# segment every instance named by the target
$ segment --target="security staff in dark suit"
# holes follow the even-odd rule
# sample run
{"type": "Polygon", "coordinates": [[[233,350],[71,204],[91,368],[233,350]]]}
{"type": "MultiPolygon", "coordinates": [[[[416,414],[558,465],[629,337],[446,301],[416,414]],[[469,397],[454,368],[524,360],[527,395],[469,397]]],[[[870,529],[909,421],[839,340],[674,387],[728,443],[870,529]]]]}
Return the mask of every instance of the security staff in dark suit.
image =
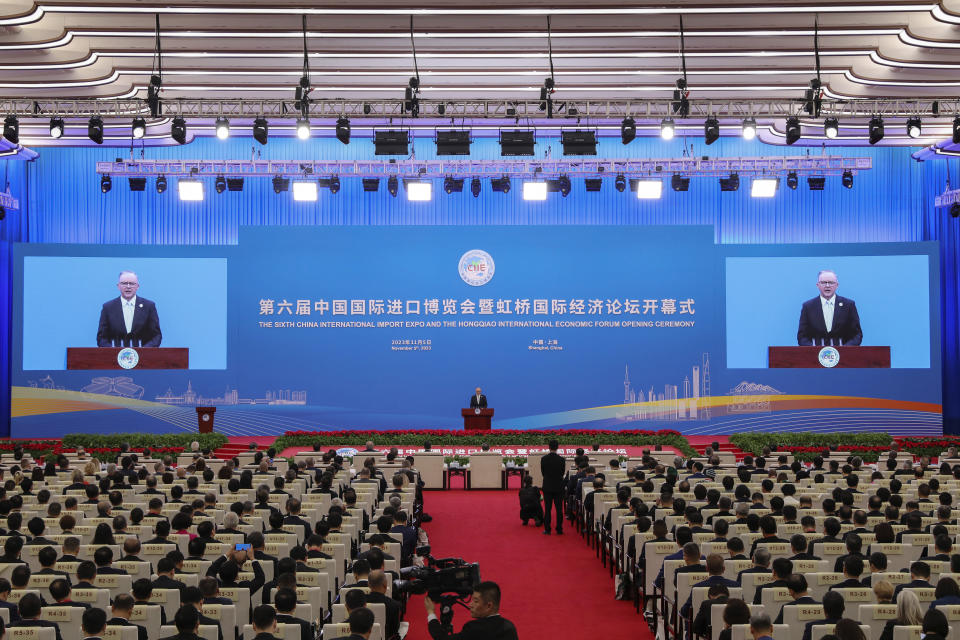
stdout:
{"type": "Polygon", "coordinates": [[[473,619],[465,624],[460,633],[455,634],[445,628],[435,614],[435,603],[427,596],[424,601],[428,616],[428,630],[434,640],[448,639],[453,640],[518,640],[517,630],[511,622],[499,615],[500,597],[500,588],[495,582],[487,581],[476,585],[471,599],[470,610],[473,619]]]}
{"type": "Polygon", "coordinates": [[[544,505],[544,534],[550,534],[551,530],[550,520],[551,516],[551,510],[554,506],[556,511],[555,530],[558,535],[562,535],[563,511],[563,494],[566,463],[563,457],[558,454],[559,443],[555,439],[550,441],[548,445],[550,452],[542,458],[540,464],[543,478],[542,486],[544,505]]]}
{"type": "Polygon", "coordinates": [[[485,395],[481,393],[481,388],[477,387],[475,390],[475,394],[471,397],[470,404],[470,408],[487,408],[487,399],[485,395]]]}

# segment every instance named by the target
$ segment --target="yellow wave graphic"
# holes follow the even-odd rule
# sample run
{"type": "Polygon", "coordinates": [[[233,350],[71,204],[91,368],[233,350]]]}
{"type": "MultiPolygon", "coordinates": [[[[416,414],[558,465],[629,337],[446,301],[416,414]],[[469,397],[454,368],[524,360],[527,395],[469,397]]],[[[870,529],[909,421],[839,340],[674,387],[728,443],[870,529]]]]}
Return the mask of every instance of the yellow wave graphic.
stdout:
{"type": "Polygon", "coordinates": [[[11,414],[13,418],[19,417],[81,411],[106,410],[128,408],[169,408],[165,404],[102,394],[97,394],[75,391],[15,386],[11,389],[11,414]]]}

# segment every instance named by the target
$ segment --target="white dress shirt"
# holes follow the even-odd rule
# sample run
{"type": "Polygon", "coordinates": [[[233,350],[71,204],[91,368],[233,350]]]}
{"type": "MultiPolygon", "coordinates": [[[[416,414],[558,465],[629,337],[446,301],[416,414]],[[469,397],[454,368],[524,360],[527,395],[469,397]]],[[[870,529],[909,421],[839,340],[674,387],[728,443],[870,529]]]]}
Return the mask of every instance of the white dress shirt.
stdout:
{"type": "Polygon", "coordinates": [[[837,299],[835,295],[828,300],[821,295],[820,299],[823,312],[826,329],[828,333],[832,331],[832,328],[835,310],[836,301],[837,299]]]}
{"type": "Polygon", "coordinates": [[[121,295],[121,302],[125,325],[126,331],[128,334],[132,332],[132,326],[134,314],[136,306],[137,297],[135,296],[129,301],[125,299],[121,295]]]}

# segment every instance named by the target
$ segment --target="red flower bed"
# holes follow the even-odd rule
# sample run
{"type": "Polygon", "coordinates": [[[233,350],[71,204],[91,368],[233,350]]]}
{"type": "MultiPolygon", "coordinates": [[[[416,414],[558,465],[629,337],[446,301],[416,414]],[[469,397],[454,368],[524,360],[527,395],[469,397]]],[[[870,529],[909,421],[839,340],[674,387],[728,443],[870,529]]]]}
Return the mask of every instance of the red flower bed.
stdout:
{"type": "MultiPolygon", "coordinates": [[[[442,437],[453,437],[474,436],[479,434],[457,430],[421,429],[413,430],[350,430],[328,431],[286,431],[283,436],[300,436],[334,438],[376,436],[399,436],[408,435],[442,437]]],[[[650,430],[578,430],[574,429],[554,430],[505,430],[499,429],[492,433],[504,436],[534,436],[551,435],[559,433],[568,436],[581,436],[585,437],[598,436],[680,436],[678,431],[666,429],[654,431],[650,430]]]]}

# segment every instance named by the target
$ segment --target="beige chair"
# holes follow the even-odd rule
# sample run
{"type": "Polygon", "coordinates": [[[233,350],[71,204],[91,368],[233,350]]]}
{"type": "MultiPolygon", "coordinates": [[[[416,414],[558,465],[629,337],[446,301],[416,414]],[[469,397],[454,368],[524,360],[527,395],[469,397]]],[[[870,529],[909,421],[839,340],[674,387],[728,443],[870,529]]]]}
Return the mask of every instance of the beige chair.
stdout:
{"type": "MultiPolygon", "coordinates": [[[[867,640],[879,640],[886,623],[888,620],[896,618],[896,604],[861,604],[858,606],[859,614],[859,620],[862,625],[870,626],[870,632],[867,636],[867,640]]],[[[845,613],[852,612],[850,607],[845,607],[845,613]]]]}
{"type": "Polygon", "coordinates": [[[5,626],[9,626],[10,622],[10,610],[6,608],[2,608],[0,611],[0,619],[2,619],[5,626]]]}
{"type": "MultiPolygon", "coordinates": [[[[719,634],[724,628],[723,616],[724,606],[715,606],[710,609],[711,623],[711,640],[718,640],[719,634]]],[[[762,605],[756,605],[748,603],[752,616],[764,612],[762,605]]]]}
{"type": "MultiPolygon", "coordinates": [[[[731,627],[731,640],[752,640],[752,636],[750,632],[750,624],[738,624],[731,627]]],[[[786,625],[783,624],[779,625],[773,625],[773,636],[774,640],[783,640],[789,637],[789,629],[786,625]]]]}
{"type": "Polygon", "coordinates": [[[894,629],[893,640],[920,640],[922,629],[922,625],[913,625],[909,626],[896,626],[894,629]]]}
{"type": "Polygon", "coordinates": [[[774,577],[772,573],[747,573],[742,576],[742,585],[744,600],[747,602],[753,602],[756,590],[759,586],[770,583],[774,581],[774,577]]]}
{"type": "Polygon", "coordinates": [[[251,598],[250,589],[245,587],[220,587],[220,596],[228,598],[234,602],[236,606],[236,624],[239,629],[250,622],[249,618],[251,607],[251,598]]]}
{"type": "Polygon", "coordinates": [[[419,452],[414,454],[414,466],[418,471],[426,489],[441,489],[445,488],[444,468],[444,456],[441,452],[431,451],[429,452],[419,452]]]}
{"type": "Polygon", "coordinates": [[[149,639],[159,638],[159,630],[161,626],[163,608],[158,605],[141,605],[134,605],[129,621],[132,623],[146,628],[149,639]]]}
{"type": "Polygon", "coordinates": [[[76,588],[71,591],[71,599],[77,602],[81,602],[88,603],[97,608],[101,608],[105,610],[109,608],[111,597],[110,591],[106,589],[94,588],[84,588],[80,589],[76,588]]]}
{"type": "Polygon", "coordinates": [[[56,640],[56,630],[51,627],[11,627],[6,629],[6,634],[7,640],[56,640]]]}
{"type": "MultiPolygon", "coordinates": [[[[203,604],[202,607],[202,614],[212,619],[220,621],[220,627],[226,630],[235,629],[237,628],[236,622],[237,618],[236,605],[203,604]]],[[[224,637],[227,638],[228,634],[224,632],[224,637]]]]}
{"type": "MultiPolygon", "coordinates": [[[[336,638],[342,636],[350,636],[350,629],[348,623],[324,624],[322,629],[323,633],[323,638],[336,638]]],[[[375,623],[370,635],[371,639],[377,638],[382,639],[383,635],[382,627],[379,623],[375,623]]]]}
{"type": "Polygon", "coordinates": [[[81,640],[84,636],[81,627],[81,620],[83,613],[86,609],[82,607],[68,606],[48,606],[41,609],[41,619],[47,621],[53,622],[57,624],[60,630],[63,640],[81,640]]]}
{"type": "Polygon", "coordinates": [[[93,581],[95,587],[109,590],[112,598],[116,597],[117,595],[130,593],[132,588],[132,578],[130,575],[114,574],[98,574],[93,581]]]}
{"type": "Polygon", "coordinates": [[[161,606],[166,616],[167,620],[173,620],[180,605],[180,591],[177,589],[153,589],[151,595],[149,603],[161,606]]]}
{"type": "Polygon", "coordinates": [[[139,632],[136,626],[130,625],[107,625],[100,637],[104,640],[137,640],[138,638],[139,632]]]}
{"type": "MultiPolygon", "coordinates": [[[[277,631],[273,634],[275,638],[283,640],[300,640],[301,636],[301,629],[300,625],[294,624],[277,623],[277,631]]],[[[252,640],[257,634],[251,624],[244,624],[241,640],[252,640]]]]}
{"type": "MultiPolygon", "coordinates": [[[[219,640],[219,627],[215,625],[200,625],[198,631],[198,636],[204,640],[219,640]]],[[[167,638],[178,634],[177,628],[173,625],[164,625],[160,627],[159,634],[159,638],[167,638]]],[[[223,638],[227,639],[226,634],[223,638]]]]}
{"type": "Polygon", "coordinates": [[[806,624],[813,620],[820,620],[824,619],[823,608],[822,604],[809,604],[799,605],[785,604],[782,609],[783,615],[782,621],[790,630],[789,640],[801,640],[806,624]]]}
{"type": "Polygon", "coordinates": [[[479,452],[470,455],[469,462],[468,489],[504,489],[504,484],[502,454],[495,452],[479,452]]]}
{"type": "MultiPolygon", "coordinates": [[[[834,633],[835,625],[829,624],[817,625],[811,627],[811,640],[820,640],[826,635],[834,633]]],[[[860,629],[864,634],[865,638],[871,631],[868,626],[861,624],[860,629]]],[[[906,637],[900,640],[908,640],[906,637]]],[[[920,640],[917,638],[913,640],[920,640]]]]}

